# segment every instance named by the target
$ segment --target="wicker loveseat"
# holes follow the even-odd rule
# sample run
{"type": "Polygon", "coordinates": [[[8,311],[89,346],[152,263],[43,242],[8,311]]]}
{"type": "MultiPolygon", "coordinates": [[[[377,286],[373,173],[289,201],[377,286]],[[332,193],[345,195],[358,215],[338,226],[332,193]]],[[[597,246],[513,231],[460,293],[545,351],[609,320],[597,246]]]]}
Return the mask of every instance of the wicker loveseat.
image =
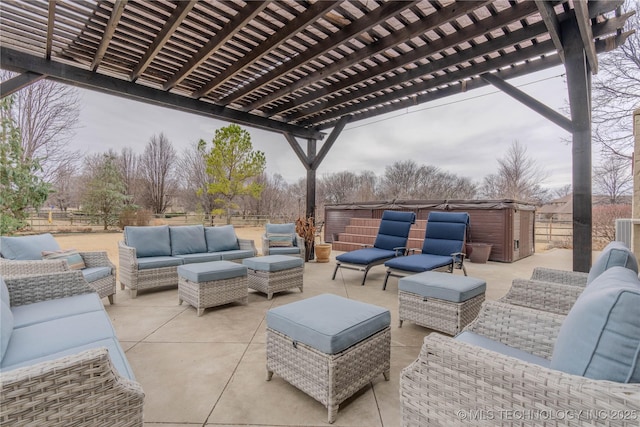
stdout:
{"type": "Polygon", "coordinates": [[[118,243],[119,259],[119,278],[122,290],[127,286],[131,291],[132,298],[137,297],[137,291],[170,286],[178,286],[177,266],[185,264],[224,260],[241,262],[242,259],[256,256],[257,251],[253,240],[237,238],[233,226],[205,227],[201,225],[191,226],[150,226],[146,227],[130,226],[125,227],[123,240],[118,243]]]}
{"type": "Polygon", "coordinates": [[[142,426],[144,394],[130,367],[99,296],[86,282],[78,270],[40,275],[16,276],[0,280],[1,351],[0,358],[0,425],[32,425],[48,426],[95,425],[142,426]]]}
{"type": "Polygon", "coordinates": [[[5,277],[21,275],[46,274],[44,273],[67,271],[71,268],[80,270],[84,278],[98,293],[101,298],[107,297],[113,305],[116,291],[116,268],[109,259],[106,251],[80,252],[73,250],[62,250],[51,234],[46,233],[39,235],[14,237],[0,236],[0,275],[5,277]],[[43,259],[43,253],[48,254],[44,256],[48,259],[43,259]]]}
{"type": "Polygon", "coordinates": [[[548,311],[494,301],[485,302],[476,320],[454,339],[433,333],[426,337],[419,358],[402,372],[400,382],[402,426],[499,425],[601,425],[637,426],[640,415],[640,321],[637,308],[640,304],[640,284],[637,269],[615,266],[606,269],[584,288],[566,316],[548,311]]]}

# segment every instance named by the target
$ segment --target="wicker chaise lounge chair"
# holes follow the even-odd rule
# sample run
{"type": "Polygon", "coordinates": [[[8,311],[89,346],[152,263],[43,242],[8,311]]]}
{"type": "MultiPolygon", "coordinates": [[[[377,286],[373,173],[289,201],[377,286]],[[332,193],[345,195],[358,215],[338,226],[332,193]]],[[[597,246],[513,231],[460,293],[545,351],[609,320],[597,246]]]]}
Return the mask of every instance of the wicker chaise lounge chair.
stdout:
{"type": "Polygon", "coordinates": [[[388,210],[383,212],[382,218],[377,236],[372,247],[366,247],[345,253],[336,257],[336,266],[332,278],[333,281],[339,268],[346,268],[365,272],[362,282],[364,286],[369,269],[375,266],[383,263],[395,257],[400,256],[405,254],[407,249],[407,241],[411,225],[415,222],[415,213],[411,212],[388,211],[388,210]]]}
{"type": "Polygon", "coordinates": [[[424,241],[421,253],[398,257],[385,262],[387,270],[383,286],[385,291],[389,275],[400,276],[434,270],[445,270],[452,273],[455,267],[463,270],[465,277],[467,274],[464,265],[464,245],[466,237],[466,231],[469,225],[469,215],[465,212],[430,212],[428,217],[424,241]]]}

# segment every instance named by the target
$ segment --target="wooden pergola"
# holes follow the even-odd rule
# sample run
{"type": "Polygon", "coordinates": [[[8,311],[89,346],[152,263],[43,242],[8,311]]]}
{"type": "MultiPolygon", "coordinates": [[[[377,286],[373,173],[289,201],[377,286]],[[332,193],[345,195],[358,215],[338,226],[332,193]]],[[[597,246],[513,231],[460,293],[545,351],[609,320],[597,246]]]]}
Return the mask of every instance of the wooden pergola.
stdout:
{"type": "Polygon", "coordinates": [[[591,152],[590,79],[598,68],[597,54],[620,46],[630,34],[622,31],[629,14],[621,14],[621,1],[566,0],[412,1],[353,0],[349,1],[241,1],[97,0],[75,1],[49,0],[3,0],[0,4],[0,67],[20,74],[0,84],[0,94],[4,97],[42,78],[283,134],[307,171],[307,214],[314,215],[316,170],[338,138],[346,124],[492,84],[572,134],[573,148],[573,200],[574,270],[587,272],[591,263],[591,152]],[[562,64],[566,67],[571,118],[558,113],[506,82],[510,79],[562,64]]]}

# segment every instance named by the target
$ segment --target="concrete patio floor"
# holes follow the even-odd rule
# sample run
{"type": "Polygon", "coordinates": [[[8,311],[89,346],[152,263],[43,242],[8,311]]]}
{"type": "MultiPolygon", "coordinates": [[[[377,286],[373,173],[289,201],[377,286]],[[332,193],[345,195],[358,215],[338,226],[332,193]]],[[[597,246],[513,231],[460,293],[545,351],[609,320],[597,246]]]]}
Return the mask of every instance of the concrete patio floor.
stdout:
{"type": "MultiPolygon", "coordinates": [[[[333,282],[331,277],[335,264],[334,257],[341,252],[334,252],[330,264],[310,262],[305,266],[303,294],[297,289],[276,294],[271,301],[265,295],[249,290],[249,305],[231,304],[207,310],[198,318],[195,309],[185,304],[179,306],[177,288],[139,293],[137,299],[131,299],[129,290],[118,290],[115,305],[109,305],[105,297],[105,305],[135,374],[146,394],[144,412],[145,426],[327,426],[327,411],[324,406],[275,375],[270,383],[265,380],[265,315],[270,308],[324,293],[330,293],[386,307],[391,311],[391,380],[387,382],[382,375],[341,405],[334,426],[378,426],[391,427],[400,425],[399,392],[399,372],[416,359],[425,336],[433,331],[407,322],[398,329],[397,278],[390,278],[386,291],[381,290],[385,272],[382,266],[374,267],[370,272],[365,286],[361,286],[362,272],[341,269],[333,282]]],[[[485,264],[465,263],[469,275],[487,280],[487,299],[498,299],[507,292],[513,278],[528,278],[535,266],[542,266],[571,270],[572,254],[570,250],[554,249],[511,263],[489,262],[485,264]]],[[[457,269],[454,274],[462,275],[457,269]]]]}

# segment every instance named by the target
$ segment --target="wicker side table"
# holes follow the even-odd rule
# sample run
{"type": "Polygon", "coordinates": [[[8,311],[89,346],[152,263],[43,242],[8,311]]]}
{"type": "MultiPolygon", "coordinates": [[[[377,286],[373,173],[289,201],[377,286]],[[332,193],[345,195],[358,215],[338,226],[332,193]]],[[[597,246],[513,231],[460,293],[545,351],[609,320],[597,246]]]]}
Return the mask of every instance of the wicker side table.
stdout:
{"type": "Polygon", "coordinates": [[[459,332],[476,317],[485,298],[486,282],[480,279],[466,276],[456,276],[450,273],[434,272],[429,271],[406,277],[400,279],[398,286],[400,328],[404,320],[408,320],[425,327],[453,335],[459,332]]]}
{"type": "Polygon", "coordinates": [[[329,294],[325,294],[272,309],[267,313],[267,380],[271,379],[274,373],[327,407],[329,424],[335,421],[340,404],[360,390],[381,373],[388,382],[390,369],[390,312],[383,308],[329,294]]]}
{"type": "Polygon", "coordinates": [[[246,304],[248,303],[247,270],[245,266],[229,261],[213,261],[211,262],[182,265],[178,267],[178,279],[179,305],[184,301],[196,308],[198,317],[203,314],[204,309],[225,304],[236,301],[246,304]]]}
{"type": "Polygon", "coordinates": [[[294,288],[299,288],[303,293],[303,272],[304,262],[302,258],[284,255],[267,255],[269,256],[255,257],[243,259],[242,263],[248,268],[248,287],[266,294],[268,299],[272,299],[273,294],[282,291],[294,288]]]}

